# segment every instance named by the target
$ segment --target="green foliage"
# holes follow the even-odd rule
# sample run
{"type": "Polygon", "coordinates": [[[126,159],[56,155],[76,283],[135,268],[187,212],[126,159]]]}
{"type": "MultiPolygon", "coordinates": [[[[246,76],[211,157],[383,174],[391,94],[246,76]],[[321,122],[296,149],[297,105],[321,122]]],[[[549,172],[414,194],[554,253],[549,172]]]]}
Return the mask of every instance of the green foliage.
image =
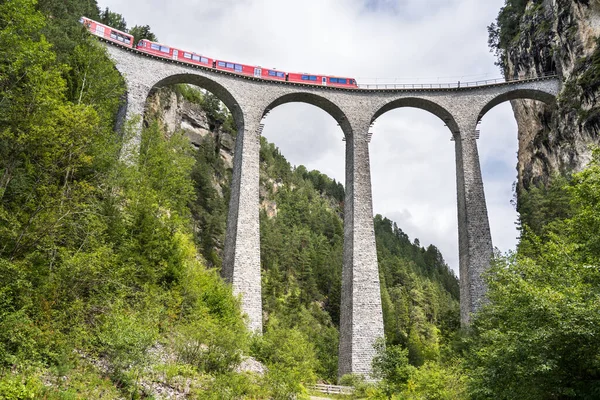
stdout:
{"type": "Polygon", "coordinates": [[[151,308],[145,307],[140,310],[133,310],[121,301],[121,299],[111,305],[109,310],[98,316],[96,328],[96,336],[98,343],[98,349],[109,359],[115,372],[119,373],[128,368],[141,366],[145,359],[145,353],[156,341],[159,337],[158,326],[158,318],[161,311],[155,309],[156,305],[149,301],[151,308]]]}
{"type": "Polygon", "coordinates": [[[417,240],[412,244],[407,235],[388,219],[378,215],[374,219],[380,271],[383,283],[381,290],[386,337],[390,345],[403,345],[408,349],[410,363],[417,366],[428,360],[438,360],[440,344],[448,338],[459,326],[458,279],[447,265],[438,249],[431,244],[427,249],[421,248],[417,240]]]}
{"type": "MultiPolygon", "coordinates": [[[[514,45],[518,42],[522,35],[538,35],[542,41],[546,41],[551,28],[551,22],[546,19],[543,11],[544,9],[542,0],[505,0],[505,5],[499,11],[496,21],[488,26],[488,45],[495,54],[497,59],[496,65],[498,65],[503,73],[507,74],[509,52],[514,45]],[[527,15],[531,21],[533,16],[538,16],[539,18],[529,25],[523,23],[527,15]]],[[[550,67],[554,64],[551,59],[546,60],[550,67]]],[[[534,57],[539,57],[539,54],[535,54],[534,57]]]]}
{"type": "Polygon", "coordinates": [[[223,161],[219,153],[219,148],[211,136],[207,136],[195,153],[195,162],[192,172],[196,197],[190,206],[193,217],[197,242],[209,266],[220,267],[221,261],[219,254],[225,239],[225,228],[228,200],[228,193],[229,187],[223,183],[219,183],[220,191],[226,195],[222,197],[215,187],[215,179],[219,182],[229,182],[230,172],[226,171],[223,161]]]}
{"type": "Polygon", "coordinates": [[[150,25],[139,26],[141,25],[136,25],[130,29],[128,33],[134,36],[134,43],[137,44],[140,40],[144,39],[156,42],[159,41],[155,34],[151,30],[150,25]]]}
{"type": "Polygon", "coordinates": [[[222,400],[253,399],[274,398],[263,379],[260,379],[253,374],[245,373],[239,374],[237,373],[219,374],[214,381],[209,384],[209,388],[204,390],[198,390],[191,393],[196,399],[206,400],[222,400]]]}
{"type": "Polygon", "coordinates": [[[488,281],[490,303],[475,318],[467,360],[472,380],[470,389],[474,398],[490,398],[499,399],[516,397],[525,399],[554,398],[597,398],[600,393],[600,354],[595,338],[599,334],[600,272],[597,267],[600,256],[597,234],[600,230],[600,198],[597,191],[600,186],[600,156],[596,150],[593,161],[587,169],[573,176],[573,183],[568,189],[571,206],[571,215],[563,220],[554,220],[546,229],[545,237],[529,236],[530,246],[538,251],[501,258],[492,269],[488,281]]]}
{"type": "Polygon", "coordinates": [[[0,398],[7,400],[34,400],[40,398],[40,397],[44,391],[44,386],[41,380],[36,374],[28,373],[20,373],[18,374],[6,374],[0,377],[0,398]]]}
{"type": "Polygon", "coordinates": [[[120,14],[112,11],[107,7],[104,11],[100,12],[100,22],[104,24],[122,31],[127,31],[127,25],[124,17],[120,14]]]}
{"type": "Polygon", "coordinates": [[[224,373],[231,372],[241,361],[241,353],[245,346],[246,337],[244,332],[237,331],[221,324],[211,321],[211,317],[207,316],[196,320],[179,328],[176,347],[178,355],[181,361],[195,366],[201,371],[209,373],[224,373]]]}
{"type": "Polygon", "coordinates": [[[77,45],[89,35],[78,21],[82,15],[98,21],[100,17],[96,0],[37,0],[37,7],[46,17],[46,24],[41,31],[52,44],[60,63],[68,63],[68,59],[77,45]]]}
{"type": "Polygon", "coordinates": [[[377,353],[373,360],[373,373],[374,377],[380,380],[379,386],[386,395],[390,396],[394,393],[399,393],[404,389],[409,379],[415,368],[409,364],[408,355],[408,350],[398,345],[388,345],[387,347],[382,339],[376,343],[375,348],[377,353]]]}
{"type": "Polygon", "coordinates": [[[467,377],[461,369],[459,365],[451,365],[445,366],[438,363],[428,362],[418,369],[414,370],[406,385],[406,389],[402,393],[401,399],[414,400],[458,400],[467,398],[467,377]]]}
{"type": "Polygon", "coordinates": [[[289,399],[294,398],[299,394],[307,394],[303,385],[313,384],[316,380],[315,367],[318,363],[314,348],[305,334],[296,328],[289,328],[279,325],[278,321],[271,320],[262,338],[255,338],[253,345],[253,352],[256,358],[265,364],[268,369],[266,377],[266,383],[271,390],[274,399],[289,399]]]}
{"type": "Polygon", "coordinates": [[[538,248],[534,245],[530,246],[536,237],[545,237],[550,227],[549,226],[553,221],[566,219],[571,215],[572,209],[568,189],[570,178],[559,175],[556,175],[550,179],[546,186],[540,186],[530,187],[528,190],[520,192],[517,203],[517,210],[519,213],[519,228],[521,232],[521,240],[519,244],[519,251],[524,254],[528,254],[538,248]]]}
{"type": "Polygon", "coordinates": [[[39,31],[76,21],[80,15],[71,15],[56,2],[44,1],[39,8],[57,12],[49,26],[30,0],[12,0],[0,4],[0,49],[4,56],[0,64],[0,84],[4,93],[0,104],[0,242],[0,385],[2,398],[136,398],[143,394],[140,383],[151,360],[150,351],[158,342],[174,342],[173,335],[188,334],[188,341],[197,340],[200,331],[211,333],[200,338],[211,349],[207,357],[191,366],[198,375],[212,374],[215,381],[235,364],[247,336],[237,301],[213,271],[209,272],[199,263],[193,239],[190,205],[196,199],[191,172],[195,162],[188,142],[181,134],[166,138],[155,122],[141,134],[141,151],[136,165],[122,165],[118,160],[119,144],[113,131],[114,118],[123,90],[123,82],[101,48],[85,34],[69,36],[71,31],[65,30],[65,46],[71,51],[58,57],[39,31]],[[53,386],[39,388],[39,375],[53,386]]]}

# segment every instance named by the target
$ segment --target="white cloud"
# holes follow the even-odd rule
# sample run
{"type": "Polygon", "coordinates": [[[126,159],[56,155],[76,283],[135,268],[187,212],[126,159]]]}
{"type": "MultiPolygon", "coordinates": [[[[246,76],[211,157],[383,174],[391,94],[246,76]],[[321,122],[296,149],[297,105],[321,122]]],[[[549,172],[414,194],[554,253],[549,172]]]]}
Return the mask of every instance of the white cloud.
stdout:
{"type": "MultiPolygon", "coordinates": [[[[100,0],[102,6],[123,14],[129,25],[149,25],[162,42],[219,58],[291,71],[304,71],[351,76],[363,81],[376,79],[400,82],[428,82],[469,81],[499,77],[499,72],[487,47],[487,28],[505,1],[455,0],[306,0],[298,3],[276,0],[182,0],[175,3],[164,0],[100,0]]],[[[434,244],[439,247],[451,267],[458,270],[458,251],[454,146],[448,130],[438,118],[421,110],[401,109],[384,114],[373,128],[374,136],[370,147],[374,211],[394,220],[413,239],[418,236],[422,245],[434,244]]],[[[343,182],[345,153],[341,130],[330,116],[317,108],[302,104],[288,104],[272,110],[266,121],[264,135],[278,146],[292,164],[319,170],[343,182]]],[[[509,104],[502,104],[486,115],[482,123],[479,145],[488,209],[494,244],[504,250],[514,246],[516,213],[510,204],[512,183],[516,178],[516,125],[509,104]]]]}

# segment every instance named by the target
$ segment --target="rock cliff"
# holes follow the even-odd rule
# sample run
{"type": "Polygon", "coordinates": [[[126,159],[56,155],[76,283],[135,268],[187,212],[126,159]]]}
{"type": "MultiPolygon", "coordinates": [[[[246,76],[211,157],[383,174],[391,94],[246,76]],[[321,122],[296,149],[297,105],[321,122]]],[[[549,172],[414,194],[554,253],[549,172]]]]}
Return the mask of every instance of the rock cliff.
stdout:
{"type": "Polygon", "coordinates": [[[497,47],[500,65],[507,77],[533,77],[555,72],[561,76],[563,86],[556,109],[529,99],[513,101],[512,106],[519,130],[518,171],[518,192],[533,185],[546,184],[551,176],[558,173],[565,174],[582,169],[590,159],[590,145],[598,144],[598,131],[600,127],[600,107],[596,104],[600,86],[600,50],[598,38],[600,31],[600,0],[532,0],[519,2],[525,6],[520,10],[517,0],[509,0],[500,13],[497,26],[490,26],[491,45],[497,47]],[[496,44],[492,37],[496,33],[496,44]]]}
{"type": "Polygon", "coordinates": [[[166,88],[158,90],[152,94],[148,101],[149,110],[152,111],[147,114],[157,118],[166,127],[166,131],[171,134],[179,130],[183,130],[191,142],[193,146],[197,148],[202,145],[205,138],[211,136],[214,141],[216,148],[227,169],[231,169],[232,167],[235,139],[234,134],[223,128],[224,120],[216,118],[211,118],[211,115],[204,110],[200,104],[190,101],[186,101],[181,93],[171,88],[166,88]]]}

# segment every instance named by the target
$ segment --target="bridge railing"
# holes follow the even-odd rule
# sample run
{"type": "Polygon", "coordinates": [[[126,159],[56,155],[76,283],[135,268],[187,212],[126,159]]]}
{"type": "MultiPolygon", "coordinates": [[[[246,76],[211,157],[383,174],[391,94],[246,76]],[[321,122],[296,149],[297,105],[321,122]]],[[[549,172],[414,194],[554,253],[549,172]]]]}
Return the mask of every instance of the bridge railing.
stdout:
{"type": "Polygon", "coordinates": [[[361,83],[357,86],[362,89],[446,89],[470,87],[482,86],[516,82],[524,82],[544,78],[549,78],[558,76],[554,73],[548,73],[550,74],[545,74],[532,78],[512,79],[500,78],[484,80],[464,82],[459,81],[455,82],[445,83],[379,83],[361,83]]]}

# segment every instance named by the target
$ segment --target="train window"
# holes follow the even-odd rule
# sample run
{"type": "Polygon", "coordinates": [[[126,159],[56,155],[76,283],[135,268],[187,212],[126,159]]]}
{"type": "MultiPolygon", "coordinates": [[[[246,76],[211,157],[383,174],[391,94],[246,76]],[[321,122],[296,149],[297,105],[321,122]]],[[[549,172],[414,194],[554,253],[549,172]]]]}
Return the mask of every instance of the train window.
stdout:
{"type": "Polygon", "coordinates": [[[237,71],[241,71],[243,70],[242,65],[236,64],[235,63],[234,69],[237,71]]]}
{"type": "Polygon", "coordinates": [[[219,61],[218,64],[219,67],[226,67],[226,63],[222,61],[219,61]]]}
{"type": "Polygon", "coordinates": [[[232,63],[228,63],[230,62],[226,63],[226,67],[232,69],[234,68],[234,64],[232,63]]]}
{"type": "Polygon", "coordinates": [[[304,80],[309,80],[309,76],[307,75],[302,75],[301,79],[304,80]]]}
{"type": "Polygon", "coordinates": [[[338,81],[338,83],[343,84],[347,84],[347,79],[343,78],[339,78],[338,81]]]}
{"type": "Polygon", "coordinates": [[[210,63],[209,62],[209,60],[205,57],[200,57],[200,62],[206,64],[210,63]]]}
{"type": "Polygon", "coordinates": [[[110,37],[113,39],[117,39],[117,35],[112,31],[111,30],[110,37]]]}
{"type": "Polygon", "coordinates": [[[192,57],[194,61],[200,62],[200,56],[194,55],[192,57]]]}
{"type": "Polygon", "coordinates": [[[170,52],[170,48],[163,46],[161,46],[160,49],[160,51],[164,53],[168,53],[170,52]]]}
{"type": "Polygon", "coordinates": [[[312,76],[312,75],[308,78],[312,81],[316,81],[317,79],[317,77],[316,76],[312,76]]]}
{"type": "Polygon", "coordinates": [[[338,83],[338,79],[336,78],[329,78],[330,82],[333,83],[338,83]]]}
{"type": "Polygon", "coordinates": [[[126,44],[130,44],[131,43],[131,39],[127,37],[125,37],[125,42],[126,44]]]}
{"type": "Polygon", "coordinates": [[[282,72],[277,72],[277,76],[281,78],[285,77],[284,76],[284,73],[282,72]]]}
{"type": "Polygon", "coordinates": [[[277,75],[276,71],[273,71],[269,70],[268,73],[269,76],[277,76],[277,75]]]}
{"type": "Polygon", "coordinates": [[[184,52],[184,58],[188,59],[192,59],[192,55],[190,53],[184,52]]]}
{"type": "Polygon", "coordinates": [[[160,50],[160,46],[157,44],[153,44],[155,43],[151,44],[151,48],[154,50],[160,50]]]}

